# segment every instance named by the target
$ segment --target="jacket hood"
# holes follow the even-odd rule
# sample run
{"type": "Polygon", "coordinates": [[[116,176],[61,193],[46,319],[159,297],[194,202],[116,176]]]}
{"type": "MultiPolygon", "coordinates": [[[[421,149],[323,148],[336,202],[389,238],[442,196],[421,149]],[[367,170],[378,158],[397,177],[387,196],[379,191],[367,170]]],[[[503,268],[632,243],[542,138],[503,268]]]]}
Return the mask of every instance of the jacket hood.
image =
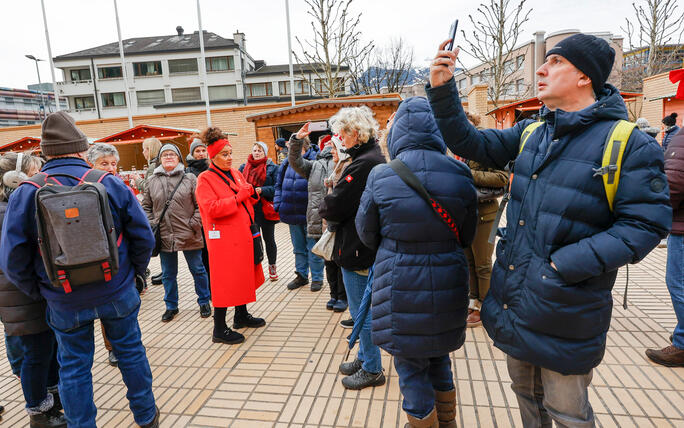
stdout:
{"type": "Polygon", "coordinates": [[[168,172],[164,169],[162,165],[157,166],[154,171],[154,175],[159,175],[174,176],[180,174],[184,174],[185,168],[182,162],[179,162],[177,166],[172,171],[168,172]]]}
{"type": "Polygon", "coordinates": [[[628,120],[628,113],[622,97],[618,89],[612,85],[606,84],[595,103],[579,111],[569,112],[558,109],[552,112],[544,105],[539,113],[547,123],[554,128],[554,137],[557,138],[569,133],[579,128],[583,128],[597,121],[606,120],[628,120]]]}
{"type": "Polygon", "coordinates": [[[430,150],[446,153],[446,146],[438,127],[427,99],[422,97],[411,97],[401,103],[397,112],[387,140],[390,159],[394,159],[401,152],[412,150],[430,150]]]}

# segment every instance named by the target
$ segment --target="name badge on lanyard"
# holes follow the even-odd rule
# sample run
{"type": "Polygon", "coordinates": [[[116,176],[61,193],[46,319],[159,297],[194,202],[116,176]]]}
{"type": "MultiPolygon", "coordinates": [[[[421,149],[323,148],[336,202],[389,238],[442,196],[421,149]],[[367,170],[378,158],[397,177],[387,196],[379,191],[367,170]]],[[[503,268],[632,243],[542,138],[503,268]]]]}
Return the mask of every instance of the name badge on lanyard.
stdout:
{"type": "Polygon", "coordinates": [[[221,234],[219,230],[215,230],[215,226],[214,224],[214,229],[209,231],[208,234],[208,236],[210,240],[219,239],[221,238],[221,234]]]}

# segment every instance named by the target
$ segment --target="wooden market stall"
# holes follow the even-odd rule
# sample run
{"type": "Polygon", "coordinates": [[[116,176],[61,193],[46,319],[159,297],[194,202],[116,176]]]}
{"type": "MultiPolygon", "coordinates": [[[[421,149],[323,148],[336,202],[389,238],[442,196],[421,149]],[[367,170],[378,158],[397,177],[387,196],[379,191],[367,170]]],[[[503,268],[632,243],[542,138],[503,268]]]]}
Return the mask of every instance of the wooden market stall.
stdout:
{"type": "Polygon", "coordinates": [[[0,153],[11,152],[24,152],[30,150],[40,153],[40,144],[41,138],[39,137],[27,136],[15,141],[10,142],[0,147],[0,153]]]}

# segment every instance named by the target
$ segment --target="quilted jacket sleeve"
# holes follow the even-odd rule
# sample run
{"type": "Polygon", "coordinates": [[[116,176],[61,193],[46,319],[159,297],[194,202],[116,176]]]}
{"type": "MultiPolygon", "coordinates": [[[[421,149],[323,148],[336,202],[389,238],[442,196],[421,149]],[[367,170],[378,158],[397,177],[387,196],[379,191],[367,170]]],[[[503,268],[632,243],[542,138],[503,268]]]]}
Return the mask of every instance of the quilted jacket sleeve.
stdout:
{"type": "Polygon", "coordinates": [[[356,229],[360,239],[365,246],[375,251],[379,246],[381,239],[380,229],[381,227],[378,207],[373,198],[373,191],[377,169],[373,169],[370,174],[364,191],[362,195],[359,208],[355,220],[356,229]]]}
{"type": "Polygon", "coordinates": [[[283,162],[278,169],[276,174],[276,178],[273,201],[275,211],[279,211],[281,200],[282,202],[282,189],[283,181],[285,173],[287,167],[287,163],[283,162]]]}
{"type": "Polygon", "coordinates": [[[667,181],[663,168],[663,158],[662,151],[656,143],[639,132],[633,132],[624,155],[618,188],[614,201],[614,222],[607,230],[560,248],[550,256],[564,280],[571,284],[617,269],[629,263],[636,263],[645,257],[669,232],[672,220],[672,210],[670,206],[667,181]]]}

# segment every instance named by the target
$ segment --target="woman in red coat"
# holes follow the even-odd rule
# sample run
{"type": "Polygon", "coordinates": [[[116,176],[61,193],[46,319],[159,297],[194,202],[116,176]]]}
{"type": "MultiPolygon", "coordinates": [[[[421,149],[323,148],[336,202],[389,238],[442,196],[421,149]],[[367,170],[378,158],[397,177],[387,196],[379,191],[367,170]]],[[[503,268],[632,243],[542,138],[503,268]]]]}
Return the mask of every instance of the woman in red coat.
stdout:
{"type": "Polygon", "coordinates": [[[206,144],[211,162],[209,169],[198,176],[196,194],[206,238],[211,272],[210,284],[214,311],[214,321],[213,342],[233,344],[244,342],[244,336],[228,327],[225,320],[227,308],[235,305],[235,311],[233,328],[237,330],[246,327],[257,328],[265,325],[265,321],[248,313],[246,304],[256,301],[256,289],[264,283],[264,276],[261,264],[255,264],[254,259],[253,241],[250,226],[254,216],[253,205],[258,201],[259,197],[240,172],[232,167],[232,147],[223,133],[219,128],[210,127],[203,132],[202,138],[206,144]]]}

